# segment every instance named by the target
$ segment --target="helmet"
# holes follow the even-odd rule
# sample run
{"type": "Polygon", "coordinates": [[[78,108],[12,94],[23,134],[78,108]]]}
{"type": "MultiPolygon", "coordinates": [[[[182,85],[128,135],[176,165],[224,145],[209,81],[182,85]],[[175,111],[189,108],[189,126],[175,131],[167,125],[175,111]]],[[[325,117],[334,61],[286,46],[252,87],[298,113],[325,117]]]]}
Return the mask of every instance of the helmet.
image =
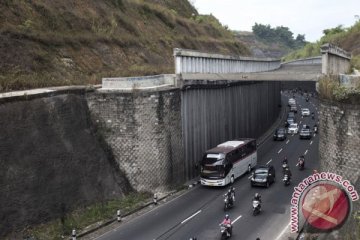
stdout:
{"type": "Polygon", "coordinates": [[[229,215],[227,213],[225,216],[226,221],[227,220],[229,219],[229,215]]]}
{"type": "Polygon", "coordinates": [[[236,189],[233,187],[231,187],[231,190],[234,191],[236,189]]]}
{"type": "Polygon", "coordinates": [[[258,198],[259,197],[259,193],[255,193],[255,197],[258,198]]]}
{"type": "Polygon", "coordinates": [[[228,193],[231,193],[231,189],[230,190],[229,188],[228,193]]]}

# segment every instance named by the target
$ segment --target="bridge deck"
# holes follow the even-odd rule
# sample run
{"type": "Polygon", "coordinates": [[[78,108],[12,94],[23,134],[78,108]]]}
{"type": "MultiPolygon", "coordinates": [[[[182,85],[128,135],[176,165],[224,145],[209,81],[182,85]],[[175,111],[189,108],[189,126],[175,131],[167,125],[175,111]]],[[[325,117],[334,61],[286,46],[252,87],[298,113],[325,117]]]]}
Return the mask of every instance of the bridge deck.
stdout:
{"type": "Polygon", "coordinates": [[[264,72],[246,73],[215,74],[211,73],[181,73],[180,79],[184,81],[200,80],[213,81],[221,80],[238,81],[317,81],[321,73],[321,64],[314,64],[310,65],[283,65],[278,69],[271,71],[264,72]]]}

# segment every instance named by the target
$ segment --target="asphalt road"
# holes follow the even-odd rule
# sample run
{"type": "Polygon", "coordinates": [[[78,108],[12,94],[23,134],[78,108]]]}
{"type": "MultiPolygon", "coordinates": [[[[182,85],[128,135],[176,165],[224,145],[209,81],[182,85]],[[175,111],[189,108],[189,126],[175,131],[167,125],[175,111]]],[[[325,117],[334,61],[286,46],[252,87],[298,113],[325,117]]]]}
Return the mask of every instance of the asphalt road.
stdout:
{"type": "MultiPolygon", "coordinates": [[[[311,140],[300,140],[298,135],[289,135],[285,141],[274,141],[269,137],[258,149],[258,164],[270,164],[274,166],[276,171],[276,182],[268,188],[250,186],[249,174],[246,174],[235,181],[236,201],[235,206],[227,212],[233,222],[233,235],[231,239],[239,239],[254,240],[259,237],[263,240],[274,240],[287,239],[286,234],[289,230],[290,208],[290,198],[294,187],[304,178],[311,174],[313,170],[318,168],[318,136],[314,136],[311,140]],[[290,186],[284,186],[282,179],[282,159],[287,156],[292,174],[292,182],[290,186]],[[252,216],[252,198],[257,191],[262,197],[262,212],[256,216],[252,216]],[[297,160],[300,155],[305,155],[305,170],[299,171],[296,166],[297,160]]],[[[167,239],[182,240],[187,240],[191,237],[195,237],[200,240],[220,239],[219,223],[223,220],[225,213],[223,207],[223,195],[229,187],[216,188],[197,185],[172,201],[162,204],[143,215],[139,216],[96,238],[100,240],[150,240],[154,239],[159,240],[167,239]]],[[[302,96],[296,94],[297,104],[303,107],[308,107],[311,112],[317,112],[315,99],[311,98],[307,103],[302,96]]],[[[296,115],[298,123],[313,126],[315,122],[309,117],[301,118],[300,110],[296,115]]],[[[288,95],[283,93],[283,104],[287,104],[288,95]]]]}

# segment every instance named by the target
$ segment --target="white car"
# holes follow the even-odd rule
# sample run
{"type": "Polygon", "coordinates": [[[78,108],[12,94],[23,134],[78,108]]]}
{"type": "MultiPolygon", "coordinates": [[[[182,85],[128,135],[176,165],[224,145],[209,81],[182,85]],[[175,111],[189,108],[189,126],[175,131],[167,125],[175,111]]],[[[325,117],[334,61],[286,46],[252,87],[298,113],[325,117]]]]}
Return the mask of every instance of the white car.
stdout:
{"type": "Polygon", "coordinates": [[[299,130],[299,127],[297,123],[293,123],[289,125],[288,129],[287,133],[288,131],[288,134],[297,134],[299,130]]]}
{"type": "Polygon", "coordinates": [[[310,110],[307,108],[302,108],[301,111],[301,115],[304,116],[310,116],[310,110]]]}
{"type": "Polygon", "coordinates": [[[288,105],[291,106],[292,105],[296,105],[296,100],[294,98],[290,98],[288,101],[288,105]]]}

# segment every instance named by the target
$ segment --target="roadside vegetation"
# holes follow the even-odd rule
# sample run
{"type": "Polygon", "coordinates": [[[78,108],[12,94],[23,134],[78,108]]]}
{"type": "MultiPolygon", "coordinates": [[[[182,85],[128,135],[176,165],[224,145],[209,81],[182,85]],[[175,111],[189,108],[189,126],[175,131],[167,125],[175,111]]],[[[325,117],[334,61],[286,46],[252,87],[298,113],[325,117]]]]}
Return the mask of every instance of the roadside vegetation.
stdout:
{"type": "Polygon", "coordinates": [[[340,80],[338,75],[329,75],[322,77],[319,81],[319,93],[321,98],[334,101],[353,104],[360,104],[360,75],[357,79],[356,83],[352,86],[345,86],[340,83],[340,80]]]}
{"type": "Polygon", "coordinates": [[[236,39],[234,35],[213,16],[209,15],[199,15],[195,8],[186,0],[173,1],[169,0],[132,0],[72,1],[68,0],[60,1],[41,0],[37,1],[19,1],[5,0],[0,2],[0,49],[0,67],[2,71],[0,77],[0,92],[33,88],[64,85],[75,85],[100,84],[102,77],[127,76],[138,76],[174,72],[173,53],[173,48],[183,48],[211,52],[248,56],[250,52],[246,46],[236,39]]]}
{"type": "Polygon", "coordinates": [[[283,61],[288,61],[296,59],[311,57],[320,55],[320,46],[326,43],[331,43],[338,46],[351,53],[352,57],[351,64],[352,68],[360,69],[360,21],[358,20],[354,25],[348,28],[345,28],[341,25],[334,28],[324,30],[323,35],[320,40],[314,43],[308,43],[301,49],[293,52],[283,58],[283,61]]]}
{"type": "Polygon", "coordinates": [[[115,219],[117,210],[120,210],[122,215],[130,212],[140,207],[146,202],[151,201],[151,193],[133,193],[121,199],[109,201],[88,206],[82,209],[78,209],[68,214],[63,219],[57,219],[41,225],[34,226],[26,230],[21,234],[29,239],[43,240],[52,239],[57,240],[69,238],[73,229],[76,229],[78,233],[93,224],[97,225],[115,219]]]}

